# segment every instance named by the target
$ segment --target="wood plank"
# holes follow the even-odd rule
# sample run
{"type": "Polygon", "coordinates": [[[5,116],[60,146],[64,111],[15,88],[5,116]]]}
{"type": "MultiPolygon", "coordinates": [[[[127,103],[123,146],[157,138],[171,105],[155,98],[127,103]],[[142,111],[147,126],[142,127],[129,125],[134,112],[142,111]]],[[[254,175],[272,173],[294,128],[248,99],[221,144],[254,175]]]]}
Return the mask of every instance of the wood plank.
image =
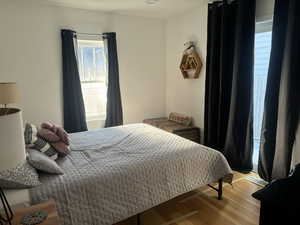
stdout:
{"type": "MultiPolygon", "coordinates": [[[[233,186],[229,185],[225,185],[223,189],[223,200],[218,200],[216,192],[205,186],[196,190],[177,197],[143,213],[141,217],[142,225],[257,225],[259,220],[259,214],[260,206],[259,201],[256,200],[250,195],[254,192],[260,189],[261,187],[245,179],[247,176],[258,176],[254,173],[248,174],[243,174],[235,172],[233,186]]],[[[135,225],[136,220],[135,218],[131,218],[128,220],[118,223],[118,225],[135,225]]]]}
{"type": "Polygon", "coordinates": [[[48,212],[48,216],[46,220],[42,223],[39,225],[59,225],[59,221],[57,212],[55,204],[56,203],[52,200],[50,200],[50,201],[30,207],[26,208],[18,209],[14,211],[14,218],[12,222],[12,225],[19,225],[22,217],[27,214],[35,211],[36,210],[44,210],[48,212]]]}

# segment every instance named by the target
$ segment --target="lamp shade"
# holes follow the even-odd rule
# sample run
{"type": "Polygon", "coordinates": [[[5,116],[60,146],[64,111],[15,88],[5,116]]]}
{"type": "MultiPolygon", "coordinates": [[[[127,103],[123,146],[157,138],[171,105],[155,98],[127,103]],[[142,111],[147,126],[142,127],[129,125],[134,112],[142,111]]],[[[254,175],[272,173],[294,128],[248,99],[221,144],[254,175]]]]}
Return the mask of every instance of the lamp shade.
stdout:
{"type": "Polygon", "coordinates": [[[16,167],[19,164],[25,161],[26,157],[25,148],[25,143],[24,139],[23,128],[22,115],[21,110],[17,109],[11,108],[8,113],[2,113],[1,111],[7,110],[4,108],[0,108],[0,171],[16,167]]]}
{"type": "Polygon", "coordinates": [[[16,83],[0,83],[0,104],[8,104],[17,103],[19,100],[19,94],[18,89],[16,83]]]}

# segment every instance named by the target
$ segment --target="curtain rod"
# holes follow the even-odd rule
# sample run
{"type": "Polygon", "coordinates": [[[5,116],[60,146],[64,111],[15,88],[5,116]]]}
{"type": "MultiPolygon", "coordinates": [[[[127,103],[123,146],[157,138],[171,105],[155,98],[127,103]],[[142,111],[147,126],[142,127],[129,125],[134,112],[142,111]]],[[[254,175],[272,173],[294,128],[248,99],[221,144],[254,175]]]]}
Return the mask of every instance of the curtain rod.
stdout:
{"type": "Polygon", "coordinates": [[[105,34],[101,34],[91,33],[79,33],[75,32],[74,34],[80,35],[84,35],[97,36],[103,36],[101,37],[107,36],[105,34]]]}
{"type": "Polygon", "coordinates": [[[211,4],[215,2],[220,3],[228,2],[226,3],[230,4],[236,0],[208,0],[208,4],[211,4]]]}

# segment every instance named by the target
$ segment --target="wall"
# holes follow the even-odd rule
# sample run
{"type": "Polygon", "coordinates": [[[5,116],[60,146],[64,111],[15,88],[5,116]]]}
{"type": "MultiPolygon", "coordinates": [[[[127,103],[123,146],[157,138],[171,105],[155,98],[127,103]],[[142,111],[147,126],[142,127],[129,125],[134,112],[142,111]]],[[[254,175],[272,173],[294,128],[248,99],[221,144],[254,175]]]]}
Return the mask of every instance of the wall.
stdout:
{"type": "MultiPolygon", "coordinates": [[[[167,20],[166,27],[166,109],[167,114],[173,111],[184,113],[193,117],[195,125],[199,126],[203,131],[204,125],[204,110],[205,82],[206,60],[207,26],[207,1],[202,1],[202,5],[199,7],[180,16],[172,17],[167,20]],[[188,41],[195,41],[199,54],[203,61],[203,67],[199,79],[195,80],[184,80],[179,69],[179,65],[184,48],[183,44],[188,41]]],[[[257,0],[256,17],[258,21],[268,20],[272,19],[274,4],[274,0],[257,0]]]]}
{"type": "Polygon", "coordinates": [[[271,20],[273,17],[274,8],[275,0],[257,0],[256,3],[256,18],[257,22],[259,22],[267,20],[271,20]]]}
{"type": "Polygon", "coordinates": [[[206,50],[207,28],[207,2],[203,1],[203,5],[190,11],[183,15],[174,17],[168,19],[166,25],[166,105],[166,110],[167,114],[174,111],[177,112],[192,116],[194,119],[194,124],[203,129],[204,125],[204,96],[205,92],[206,50]],[[184,79],[179,69],[181,59],[184,48],[184,43],[188,41],[193,41],[196,45],[199,54],[202,60],[203,65],[199,79],[184,79]]]}
{"type": "Polygon", "coordinates": [[[48,120],[62,125],[62,94],[61,51],[60,28],[70,28],[80,32],[97,33],[113,31],[117,32],[118,47],[120,70],[120,81],[125,123],[141,122],[143,118],[165,116],[165,43],[164,24],[163,20],[109,14],[98,12],[38,4],[34,1],[1,0],[0,5],[0,25],[1,29],[0,42],[0,82],[16,81],[21,89],[22,101],[19,106],[23,109],[24,120],[37,123],[48,120]]]}

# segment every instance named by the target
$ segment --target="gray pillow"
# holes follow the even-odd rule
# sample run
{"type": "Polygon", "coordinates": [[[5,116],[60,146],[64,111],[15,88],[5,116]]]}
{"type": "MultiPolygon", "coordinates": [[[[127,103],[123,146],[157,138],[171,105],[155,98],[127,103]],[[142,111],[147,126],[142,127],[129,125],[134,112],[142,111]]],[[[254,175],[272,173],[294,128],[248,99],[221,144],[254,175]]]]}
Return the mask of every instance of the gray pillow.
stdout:
{"type": "Polygon", "coordinates": [[[54,174],[63,174],[63,172],[62,170],[55,161],[43,153],[36,150],[30,149],[29,151],[28,149],[28,154],[27,159],[28,163],[38,170],[49,173],[54,174]]]}
{"type": "Polygon", "coordinates": [[[29,163],[25,161],[17,166],[17,167],[1,171],[0,172],[0,186],[5,189],[18,189],[29,188],[37,186],[41,184],[39,181],[38,174],[35,168],[32,167],[29,163]]]}

